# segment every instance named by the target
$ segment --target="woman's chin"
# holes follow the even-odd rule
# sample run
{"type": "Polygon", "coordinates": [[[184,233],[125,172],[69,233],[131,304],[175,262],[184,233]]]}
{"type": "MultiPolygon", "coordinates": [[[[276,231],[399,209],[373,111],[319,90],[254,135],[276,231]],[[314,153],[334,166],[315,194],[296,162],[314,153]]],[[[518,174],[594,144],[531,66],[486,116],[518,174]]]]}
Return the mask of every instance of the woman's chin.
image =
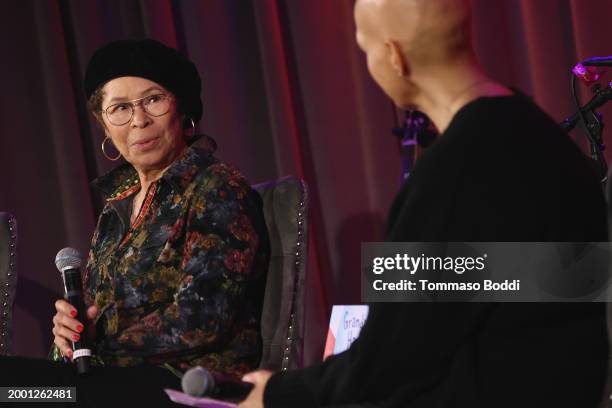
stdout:
{"type": "Polygon", "coordinates": [[[143,148],[139,146],[134,149],[130,149],[130,157],[126,160],[138,170],[146,171],[149,170],[158,170],[167,167],[178,155],[180,145],[174,146],[160,143],[158,139],[154,146],[149,148],[143,148]]]}
{"type": "Polygon", "coordinates": [[[170,159],[168,154],[163,154],[159,151],[148,151],[133,155],[132,154],[131,160],[128,160],[136,169],[141,170],[151,170],[163,168],[167,166],[170,159]]]}

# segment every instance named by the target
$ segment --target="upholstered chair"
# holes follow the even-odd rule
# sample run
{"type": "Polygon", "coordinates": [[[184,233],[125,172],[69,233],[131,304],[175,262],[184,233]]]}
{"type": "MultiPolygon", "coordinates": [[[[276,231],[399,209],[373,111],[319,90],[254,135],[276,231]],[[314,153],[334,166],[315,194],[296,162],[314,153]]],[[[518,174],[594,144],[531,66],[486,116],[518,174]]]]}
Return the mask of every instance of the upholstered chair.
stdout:
{"type": "Polygon", "coordinates": [[[263,343],[263,353],[260,367],[275,371],[301,367],[303,360],[304,316],[304,288],[306,273],[307,248],[308,194],[305,182],[292,176],[288,176],[274,181],[253,186],[260,195],[263,201],[264,214],[269,234],[271,254],[266,286],[261,324],[263,343]]]}
{"type": "Polygon", "coordinates": [[[0,355],[10,355],[12,351],[11,345],[11,326],[13,314],[13,307],[17,281],[16,254],[17,228],[15,218],[11,215],[4,212],[0,212],[0,355]]]}

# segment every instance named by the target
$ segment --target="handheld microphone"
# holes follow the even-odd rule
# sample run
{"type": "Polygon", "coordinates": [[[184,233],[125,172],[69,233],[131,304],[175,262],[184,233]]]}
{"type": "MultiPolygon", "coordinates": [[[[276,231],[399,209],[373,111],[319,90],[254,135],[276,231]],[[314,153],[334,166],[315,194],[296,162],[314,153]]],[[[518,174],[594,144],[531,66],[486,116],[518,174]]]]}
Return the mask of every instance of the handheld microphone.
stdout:
{"type": "Polygon", "coordinates": [[[237,398],[244,399],[253,387],[251,383],[240,382],[220,374],[212,375],[209,370],[201,366],[197,366],[189,369],[183,376],[181,380],[181,387],[184,393],[197,398],[204,396],[227,398],[237,398]]]}
{"type": "Polygon", "coordinates": [[[194,397],[200,397],[204,395],[211,394],[215,387],[215,383],[214,379],[208,370],[200,366],[196,366],[186,371],[181,380],[181,387],[184,393],[194,397]]]}
{"type": "MultiPolygon", "coordinates": [[[[83,300],[83,288],[80,269],[82,258],[79,252],[75,249],[67,247],[58,252],[55,259],[55,265],[60,272],[63,280],[66,300],[77,310],[80,319],[86,319],[86,312],[83,300]]],[[[78,374],[85,374],[89,372],[90,368],[90,360],[92,353],[87,341],[87,332],[84,330],[79,341],[72,341],[73,351],[73,360],[76,364],[78,374]]],[[[84,328],[86,326],[84,321],[84,328]]]]}

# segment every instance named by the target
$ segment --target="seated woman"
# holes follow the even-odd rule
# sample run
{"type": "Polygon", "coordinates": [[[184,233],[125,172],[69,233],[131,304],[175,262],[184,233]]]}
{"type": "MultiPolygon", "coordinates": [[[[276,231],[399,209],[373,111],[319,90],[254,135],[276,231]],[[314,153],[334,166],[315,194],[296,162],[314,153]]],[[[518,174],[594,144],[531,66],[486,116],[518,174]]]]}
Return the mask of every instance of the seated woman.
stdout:
{"type": "Polygon", "coordinates": [[[153,40],[114,42],[98,50],[87,65],[85,84],[90,109],[106,133],[102,148],[104,155],[113,161],[123,157],[127,162],[93,183],[107,199],[93,236],[84,279],[88,316],[77,316],[76,310],[64,300],[56,301],[57,312],[53,319],[54,348],[51,353],[54,360],[72,357],[71,342],[83,335],[85,324],[92,323],[95,364],[106,367],[163,366],[176,373],[197,365],[237,379],[258,366],[261,351],[260,318],[269,252],[268,238],[259,197],[238,171],[214,158],[215,145],[211,138],[194,138],[193,130],[202,113],[200,77],[194,65],[179,52],[153,40]],[[107,154],[110,143],[119,151],[115,158],[107,154]]]}

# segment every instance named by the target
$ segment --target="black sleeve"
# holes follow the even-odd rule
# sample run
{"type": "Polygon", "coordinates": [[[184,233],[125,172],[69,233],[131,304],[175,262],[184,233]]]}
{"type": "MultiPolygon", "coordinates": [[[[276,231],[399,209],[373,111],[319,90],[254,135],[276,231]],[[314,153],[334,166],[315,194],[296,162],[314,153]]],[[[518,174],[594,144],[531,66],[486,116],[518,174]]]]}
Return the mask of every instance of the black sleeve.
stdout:
{"type": "Polygon", "coordinates": [[[486,319],[489,312],[495,305],[478,303],[382,303],[371,305],[370,314],[360,336],[346,352],[330,358],[323,363],[303,369],[278,373],[271,378],[266,388],[264,396],[265,407],[308,407],[382,400],[401,386],[404,400],[411,400],[428,391],[444,377],[449,369],[454,354],[486,319]]]}
{"type": "MultiPolygon", "coordinates": [[[[497,138],[469,134],[468,145],[448,134],[443,137],[448,140],[433,147],[421,158],[392,208],[386,240],[412,242],[443,242],[550,241],[580,238],[585,226],[568,226],[568,221],[574,217],[565,203],[558,211],[559,216],[551,216],[551,208],[565,202],[557,198],[560,187],[550,181],[554,173],[561,184],[569,179],[557,175],[558,169],[550,163],[546,172],[541,170],[542,161],[536,153],[527,154],[509,141],[502,150],[494,144],[512,140],[510,132],[506,135],[501,129],[497,138]],[[559,223],[567,234],[551,233],[559,223]]],[[[401,393],[401,403],[424,401],[441,387],[457,364],[472,367],[470,347],[476,347],[475,336],[499,316],[508,331],[515,327],[519,330],[532,313],[538,312],[544,325],[551,322],[545,313],[550,308],[506,307],[499,303],[378,303],[371,306],[369,316],[360,336],[347,351],[317,365],[296,371],[277,373],[270,379],[264,394],[265,407],[307,407],[364,402],[388,402],[390,394],[401,393]]]]}

